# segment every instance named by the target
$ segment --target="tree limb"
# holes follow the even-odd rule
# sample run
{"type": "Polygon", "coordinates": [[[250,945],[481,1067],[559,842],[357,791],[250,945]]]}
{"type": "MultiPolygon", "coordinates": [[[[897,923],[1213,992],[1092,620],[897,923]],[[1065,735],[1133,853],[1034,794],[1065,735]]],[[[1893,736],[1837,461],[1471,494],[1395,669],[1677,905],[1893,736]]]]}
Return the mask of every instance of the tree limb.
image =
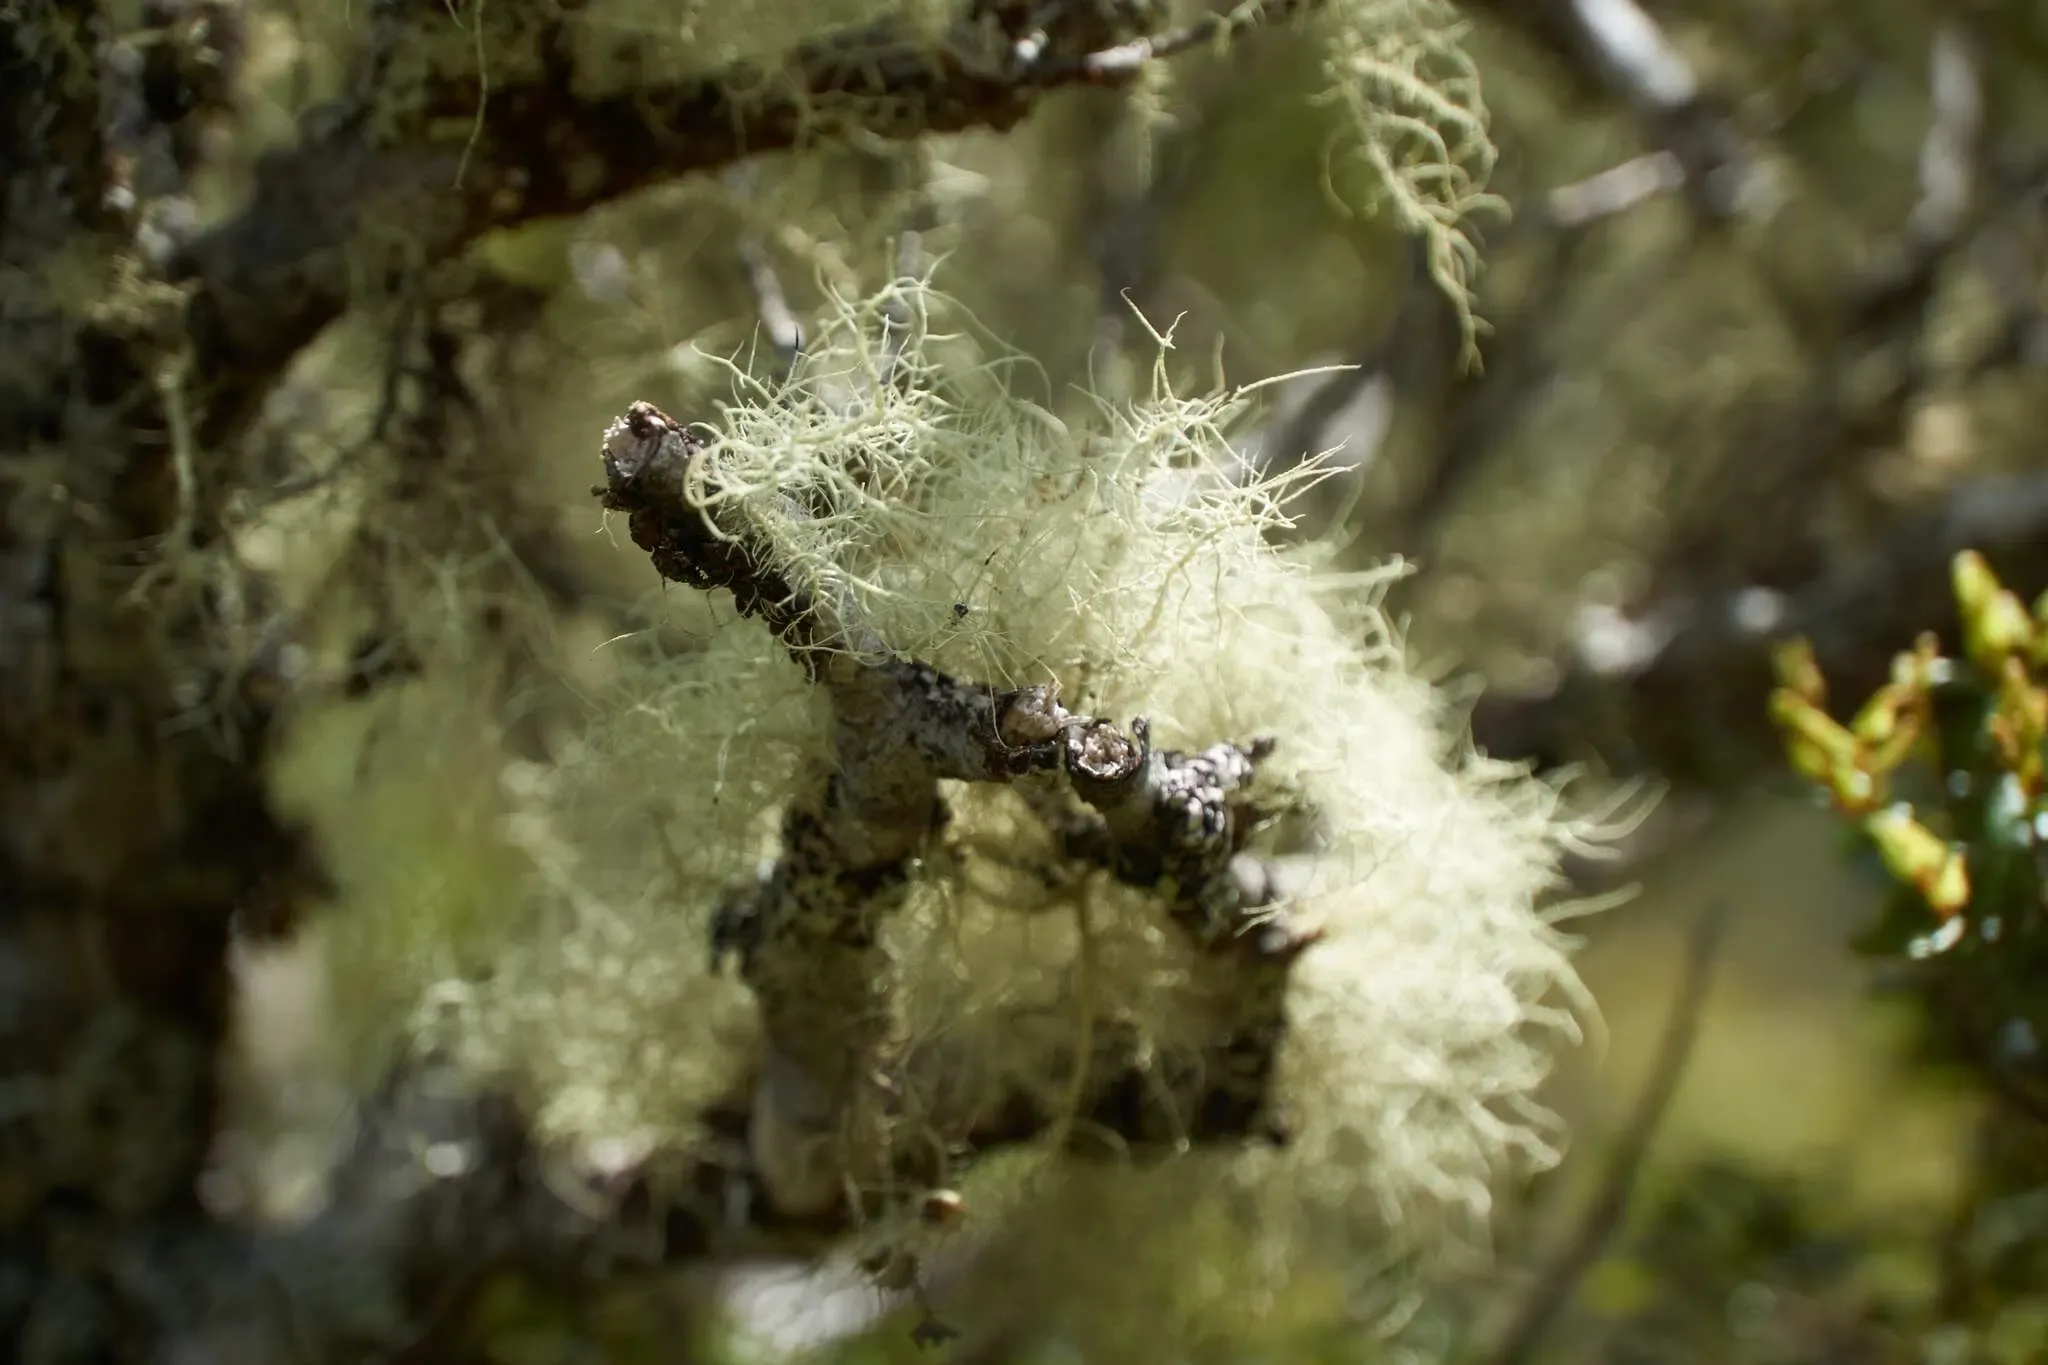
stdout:
{"type": "MultiPolygon", "coordinates": [[[[804,43],[774,67],[751,63],[711,73],[651,80],[607,95],[583,95],[565,57],[485,92],[476,73],[447,73],[413,99],[407,117],[373,125],[362,111],[328,111],[300,143],[260,166],[253,200],[240,214],[175,255],[171,277],[196,284],[191,321],[201,369],[221,379],[201,439],[216,442],[239,430],[281,364],[346,307],[363,279],[374,280],[400,263],[444,260],[486,232],[539,219],[577,214],[647,186],[848,131],[895,139],[1016,125],[1055,89],[1079,84],[1116,85],[1135,80],[1149,60],[1307,11],[1315,0],[1239,8],[1193,27],[1097,53],[1053,43],[1026,59],[976,38],[992,23],[999,34],[1007,0],[967,0],[955,41],[935,48],[893,20],[804,43]]],[[[1077,15],[1090,7],[1077,4],[1053,7],[1077,15]]]]}
{"type": "MultiPolygon", "coordinates": [[[[767,1047],[749,1138],[767,1189],[784,1215],[822,1215],[847,1201],[849,1184],[864,1190],[887,1184],[894,1161],[884,1131],[891,1109],[888,961],[876,938],[882,920],[903,902],[913,859],[944,820],[937,782],[1008,782],[1036,773],[1061,772],[1092,816],[1080,841],[1122,881],[1166,890],[1172,914],[1196,947],[1234,964],[1240,1017],[1223,1030],[1196,1094],[1158,1094],[1158,1083],[1094,1065],[1088,1108],[1103,1110],[1111,1129],[1151,1143],[1186,1116],[1161,1116],[1160,1105],[1186,1103],[1216,1139],[1250,1134],[1264,1118],[1266,1084],[1285,1023],[1280,1001],[1289,965],[1313,939],[1265,908],[1271,884],[1238,860],[1246,830],[1237,795],[1267,747],[1220,745],[1194,757],[1152,749],[1142,719],[1126,732],[1106,721],[1068,712],[1046,685],[998,691],[892,655],[848,600],[825,602],[790,583],[746,527],[716,518],[717,451],[650,404],[637,402],[605,435],[603,504],[628,515],[633,537],[665,578],[695,587],[729,589],[741,613],[764,622],[832,701],[831,770],[786,814],[780,860],[734,907],[723,930],[760,1005],[767,1047]]],[[[1021,1098],[976,1115],[993,1139],[1022,1140],[1055,1118],[1021,1098]]]]}

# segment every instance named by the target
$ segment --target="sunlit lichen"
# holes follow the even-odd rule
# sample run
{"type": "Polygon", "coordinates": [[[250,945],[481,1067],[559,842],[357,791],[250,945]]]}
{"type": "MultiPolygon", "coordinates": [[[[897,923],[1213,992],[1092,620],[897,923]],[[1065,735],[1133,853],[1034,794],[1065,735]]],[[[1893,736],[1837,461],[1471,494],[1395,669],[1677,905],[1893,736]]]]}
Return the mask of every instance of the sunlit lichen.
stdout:
{"type": "MultiPolygon", "coordinates": [[[[1305,815],[1291,837],[1313,869],[1293,909],[1327,931],[1297,967],[1280,1093],[1292,1145],[1244,1169],[1301,1209],[1344,1210],[1371,1226],[1473,1226],[1501,1169],[1551,1157],[1532,1095],[1554,1043],[1574,1036],[1566,946],[1537,909],[1552,880],[1555,794],[1544,785],[1462,755],[1429,686],[1406,674],[1374,599],[1383,577],[1334,575],[1319,549],[1282,550],[1265,534],[1283,515],[1282,486],[1225,484],[1208,473],[1248,395],[1186,400],[1163,388],[1074,429],[1022,395],[1030,371],[974,342],[970,327],[940,331],[944,302],[907,279],[869,299],[841,303],[789,385],[761,385],[735,372],[734,400],[706,418],[732,514],[753,520],[794,581],[847,594],[899,652],[999,686],[1048,681],[1099,715],[1149,715],[1161,744],[1190,747],[1257,733],[1277,739],[1270,772],[1305,815]],[[811,517],[776,516],[796,500],[811,517]]],[[[774,851],[775,817],[821,754],[825,721],[800,672],[756,623],[732,620],[691,652],[627,664],[580,751],[547,781],[513,775],[498,837],[526,877],[528,904],[500,910],[503,938],[488,970],[421,984],[422,1020],[476,1063],[527,1077],[551,1131],[580,1139],[671,1128],[707,1099],[745,1045],[742,1002],[708,965],[707,931],[719,897],[774,851]]],[[[1080,1030],[1135,1024],[1165,1052],[1193,1046],[1208,1008],[1198,968],[1148,895],[1060,865],[1024,791],[979,785],[949,791],[953,817],[888,933],[900,1045],[944,1034],[991,1080],[1062,1094],[1080,1030]],[[1038,1028],[1017,1027],[1019,1006],[1037,1006],[1038,1028]]],[[[417,944],[343,921],[353,962],[386,949],[385,973],[421,973],[417,944]]]]}

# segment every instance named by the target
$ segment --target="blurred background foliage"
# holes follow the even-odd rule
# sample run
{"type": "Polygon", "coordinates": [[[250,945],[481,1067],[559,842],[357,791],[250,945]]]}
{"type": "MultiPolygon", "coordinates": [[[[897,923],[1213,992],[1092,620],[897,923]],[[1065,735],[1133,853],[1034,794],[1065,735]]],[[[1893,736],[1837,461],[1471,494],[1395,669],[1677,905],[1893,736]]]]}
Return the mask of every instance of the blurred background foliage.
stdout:
{"type": "MultiPolygon", "coordinates": [[[[382,636],[400,668],[406,632],[485,642],[517,720],[508,739],[461,727],[472,694],[420,702],[424,715],[309,723],[282,784],[299,801],[386,851],[389,883],[487,905],[500,871],[464,832],[467,774],[570,723],[566,695],[607,668],[603,642],[640,630],[683,639],[717,624],[704,603],[646,594],[646,564],[597,534],[588,492],[597,422],[637,397],[702,412],[726,382],[700,353],[767,352],[763,263],[800,320],[831,282],[870,288],[899,265],[903,233],[982,328],[1034,359],[1055,408],[1148,383],[1152,326],[1171,330],[1174,379],[1195,388],[1341,364],[1281,386],[1239,453],[1264,468],[1336,447],[1343,472],[1299,510],[1306,529],[1340,535],[1358,566],[1404,558],[1414,570],[1391,594],[1417,659],[1471,696],[1477,740],[1497,755],[1583,770],[1591,789],[1662,794],[1617,852],[1573,869],[1588,898],[1640,883],[1626,907],[1583,919],[1584,964],[1605,1028],[1554,1087],[1575,1144],[1566,1165],[1501,1208],[1498,1254],[1430,1305],[1360,1303],[1356,1286],[1302,1285],[1256,1334],[1277,1361],[1366,1359],[1361,1333],[1316,1324],[1397,1320],[1417,1356],[1479,1361],[2004,1362],[2048,1360],[2048,1097],[2036,1034],[2044,991],[2036,834],[1992,830],[1983,792],[2018,760],[1982,738],[2002,693],[1970,665],[1950,565],[1968,547],[2026,601],[2048,584],[2048,9],[2032,0],[1476,0],[1463,6],[1500,156],[1489,185],[1504,207],[1478,213],[1480,365],[1465,364],[1456,315],[1395,223],[1359,213],[1326,173],[1340,112],[1318,102],[1314,46],[1284,33],[1182,60],[1137,92],[1072,91],[1012,132],[824,151],[652,189],[601,213],[490,239],[465,262],[461,303],[432,317],[343,324],[309,355],[265,424],[281,471],[342,468],[401,386],[477,407],[463,443],[421,429],[409,523],[322,547],[318,489],[260,510],[276,562],[314,564],[430,538],[485,613],[412,611],[382,636]],[[1772,718],[1772,645],[1799,636],[1827,693],[1794,692],[1846,723],[1924,629],[1962,658],[1928,713],[1941,748],[1901,790],[1938,844],[1968,851],[1969,891],[1937,908],[1799,773],[1772,718]],[[370,742],[347,726],[436,736],[451,788],[362,803],[335,794],[370,742]]],[[[286,1204],[341,1090],[303,964],[281,954],[253,966],[249,1095],[282,1094],[222,1175],[248,1197],[286,1204]]],[[[1148,1316],[1228,1300],[1239,1246],[1185,1212],[1127,1247],[1111,1214],[1079,1204],[1042,1215],[1085,1223],[1131,1360],[1144,1360],[1148,1316]]],[[[1032,1300],[1031,1256],[1076,1254],[1074,1238],[1025,1228],[964,1258],[963,1287],[1017,1324],[986,1360],[1078,1361],[1066,1338],[1110,1340],[1077,1303],[1032,1300]]],[[[283,2],[254,7],[250,130],[222,161],[243,168],[331,83],[318,36],[338,10],[283,2]]],[[[648,1356],[647,1303],[549,1305],[486,1294],[506,1362],[648,1356]]],[[[750,1281],[735,1323],[696,1349],[740,1360],[766,1335],[836,1337],[884,1298],[857,1275],[847,1288],[750,1281]]],[[[845,1362],[926,1359],[910,1306],[828,1350],[845,1362]]],[[[360,600],[335,611],[337,649],[389,604],[360,600]]],[[[1168,1187],[1139,1201],[1186,1209],[1168,1187]]]]}

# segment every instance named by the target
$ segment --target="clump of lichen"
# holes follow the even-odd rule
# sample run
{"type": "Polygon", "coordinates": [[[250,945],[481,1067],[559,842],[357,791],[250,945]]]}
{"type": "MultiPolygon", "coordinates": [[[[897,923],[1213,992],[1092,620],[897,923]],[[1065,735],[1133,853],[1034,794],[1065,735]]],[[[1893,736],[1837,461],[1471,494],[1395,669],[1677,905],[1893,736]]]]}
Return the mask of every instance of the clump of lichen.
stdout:
{"type": "Polygon", "coordinates": [[[1441,0],[1365,0],[1327,7],[1316,19],[1327,84],[1322,97],[1345,111],[1340,137],[1332,149],[1336,184],[1347,166],[1365,171],[1367,192],[1356,200],[1391,213],[1402,228],[1421,239],[1431,275],[1457,308],[1468,356],[1475,350],[1479,324],[1472,310],[1471,280],[1478,267],[1478,248],[1465,226],[1473,212],[1502,206],[1485,189],[1495,158],[1478,72],[1462,44],[1464,25],[1453,6],[1441,0]]]}
{"type": "MultiPolygon", "coordinates": [[[[1033,387],[1035,372],[917,278],[851,298],[831,279],[794,373],[765,378],[725,361],[731,396],[700,419],[723,525],[742,524],[791,582],[859,610],[893,651],[997,688],[1051,682],[1072,710],[1150,722],[1155,743],[1184,750],[1269,735],[1277,745],[1260,772],[1285,811],[1255,846],[1306,871],[1289,910],[1324,933],[1296,969],[1278,1099],[1291,1144],[1229,1161],[1272,1286],[1289,1273],[1286,1248],[1473,1227],[1503,1170],[1551,1159],[1534,1093],[1554,1046],[1576,1037],[1568,946],[1543,915],[1562,827],[1551,787],[1472,757],[1433,688],[1409,673],[1376,599],[1388,575],[1339,573],[1330,546],[1279,544],[1291,496],[1323,471],[1313,459],[1263,482],[1218,477],[1256,389],[1188,398],[1155,366],[1150,390],[1068,421],[1033,387]]],[[[442,1048],[530,1098],[543,1133],[565,1140],[687,1141],[703,1104],[730,1093],[752,1050],[749,1001],[709,951],[720,903],[775,854],[781,812],[823,779],[830,715],[816,691],[767,630],[711,602],[680,649],[642,636],[608,641],[605,677],[586,688],[587,729],[543,763],[512,758],[497,717],[466,714],[460,678],[401,688],[368,814],[340,838],[346,910],[326,927],[342,1005],[376,1015],[362,1035],[442,1048]]],[[[1064,860],[1032,784],[949,788],[950,821],[919,864],[907,902],[886,928],[897,1046],[912,1053],[942,1038],[952,1084],[1079,1097],[1072,1060],[1099,1029],[1134,1031],[1160,1056],[1197,1051],[1214,1030],[1217,989],[1156,897],[1064,860]]],[[[1356,91],[1368,167],[1388,185],[1459,301],[1470,256],[1457,223],[1484,175],[1484,120],[1437,5],[1407,1],[1333,7],[1322,35],[1334,74],[1356,91]]]]}
{"type": "MultiPolygon", "coordinates": [[[[1072,428],[1020,394],[1015,361],[979,358],[966,333],[937,334],[927,290],[908,280],[828,320],[810,366],[772,395],[740,381],[740,399],[712,418],[721,483],[801,582],[851,596],[896,649],[1001,687],[1054,681],[1074,706],[1120,719],[1146,715],[1160,743],[1186,749],[1263,733],[1280,741],[1265,769],[1310,816],[1304,852],[1315,869],[1297,911],[1321,921],[1330,935],[1299,967],[1285,1086],[1297,1117],[1294,1159],[1335,1197],[1362,1198],[1392,1217],[1414,1196],[1480,1211],[1498,1158],[1548,1155],[1527,1098],[1544,1069],[1544,1041],[1572,1031],[1555,995],[1572,980],[1561,945],[1533,908],[1550,881],[1555,794],[1537,782],[1460,755],[1429,687],[1402,672],[1396,643],[1373,605],[1382,576],[1331,573],[1323,547],[1278,549],[1266,532],[1282,521],[1288,487],[1317,477],[1314,461],[1277,482],[1234,485],[1213,476],[1250,394],[1182,399],[1160,378],[1141,402],[1104,406],[1087,428],[1072,428]],[[816,511],[800,522],[777,512],[789,495],[816,511]]],[[[1030,993],[1019,972],[1069,998],[1081,983],[1073,907],[1090,898],[1095,1008],[1152,1028],[1163,1046],[1191,1043],[1202,1022],[1174,1005],[1189,969],[1175,937],[1142,896],[1087,880],[1019,892],[1016,865],[1030,858],[1017,795],[998,788],[955,792],[951,874],[924,882],[899,929],[908,1003],[1030,993]],[[963,972],[968,946],[993,933],[1005,944],[963,972]]]]}
{"type": "MultiPolygon", "coordinates": [[[[789,382],[762,385],[735,371],[734,399],[705,418],[728,515],[750,520],[793,579],[844,593],[897,651],[994,685],[1055,682],[1070,705],[1115,718],[1149,717],[1159,744],[1184,748],[1268,734],[1277,740],[1268,775],[1301,815],[1266,843],[1310,868],[1294,909],[1327,933],[1297,966],[1279,1096],[1293,1140],[1283,1152],[1241,1162],[1273,1234],[1348,1220],[1355,1227],[1472,1225],[1503,1167],[1550,1156],[1533,1094],[1553,1045],[1574,1035],[1567,947],[1537,907],[1552,881],[1556,796],[1544,784],[1464,757],[1430,687],[1408,674],[1373,600],[1383,577],[1334,574],[1318,547],[1283,549],[1266,533],[1284,518],[1284,485],[1231,483],[1212,475],[1248,394],[1185,400],[1164,388],[1071,427],[1022,394],[1028,368],[938,324],[946,305],[918,281],[902,280],[871,299],[842,302],[789,382]]],[[[418,1030],[495,1074],[520,1076],[550,1132],[569,1139],[687,1137],[689,1115],[727,1082],[747,1049],[744,996],[710,964],[709,931],[720,898],[774,852],[779,811],[820,774],[828,717],[798,668],[759,624],[729,617],[693,649],[624,660],[581,748],[552,770],[509,768],[493,813],[491,868],[518,868],[524,897],[497,905],[492,956],[432,981],[390,917],[336,920],[353,970],[416,979],[418,1030]]],[[[1061,859],[1025,789],[965,786],[948,791],[953,817],[888,931],[901,1046],[944,1036],[947,1055],[983,1073],[948,1080],[1071,1093],[1073,1045],[1095,1027],[1137,1028],[1160,1051],[1197,1047],[1212,1002],[1162,904],[1061,859]]]]}

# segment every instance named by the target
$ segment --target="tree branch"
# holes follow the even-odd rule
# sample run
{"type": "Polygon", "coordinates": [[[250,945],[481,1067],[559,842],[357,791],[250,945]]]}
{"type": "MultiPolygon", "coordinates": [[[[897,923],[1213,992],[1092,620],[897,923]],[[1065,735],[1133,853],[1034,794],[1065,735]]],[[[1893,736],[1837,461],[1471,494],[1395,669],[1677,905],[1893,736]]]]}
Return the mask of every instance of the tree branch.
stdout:
{"type": "MultiPolygon", "coordinates": [[[[1639,112],[1662,151],[1662,160],[1642,167],[1684,189],[1696,210],[1710,223],[1736,218],[1755,203],[1760,171],[1722,100],[1706,87],[1652,15],[1633,0],[1469,0],[1468,5],[1530,39],[1562,65],[1581,87],[1613,92],[1639,112]]],[[[1565,212],[1590,208],[1582,194],[1565,212]]]]}
{"type": "Polygon", "coordinates": [[[1699,913],[1685,946],[1676,996],[1668,1014],[1645,1082],[1603,1167],[1599,1184],[1562,1247],[1552,1255],[1497,1342],[1484,1356],[1489,1365],[1523,1365],[1536,1358],[1546,1336],[1601,1252],[1620,1228],[1652,1145],[1678,1089],[1698,1033],[1721,941],[1731,910],[1729,901],[1715,900],[1699,913]]]}
{"type": "Polygon", "coordinates": [[[214,443],[239,430],[281,364],[343,310],[360,284],[398,266],[444,260],[487,231],[545,218],[577,214],[652,184],[851,131],[892,139],[1014,126],[1054,89],[1081,84],[1119,85],[1136,79],[1148,60],[1307,11],[1316,0],[1243,7],[1184,31],[1095,54],[1052,42],[1027,60],[978,38],[1010,8],[1003,0],[967,0],[954,40],[935,48],[895,20],[801,44],[774,67],[751,62],[709,74],[650,81],[605,95],[583,95],[566,58],[545,62],[540,72],[485,89],[476,73],[446,73],[410,102],[406,117],[370,122],[361,111],[327,112],[326,127],[260,166],[253,200],[238,216],[176,254],[172,277],[197,284],[192,324],[202,369],[221,379],[201,439],[214,443]]]}
{"type": "Polygon", "coordinates": [[[1639,656],[1620,669],[1583,656],[1569,661],[1556,688],[1537,695],[1491,694],[1480,701],[1472,717],[1475,739],[1492,753],[1554,764],[1581,761],[1590,748],[1623,772],[1649,769],[1708,787],[1737,782],[1782,762],[1782,746],[1760,701],[1771,687],[1770,646],[1792,635],[1810,638],[1826,677],[1846,696],[1868,695],[1887,678],[1893,657],[1925,629],[1954,639],[1959,628],[1948,575],[1948,563],[1961,549],[1980,549],[2005,583],[2027,596],[2048,586],[2048,482],[2035,475],[1972,480],[1935,505],[1902,518],[1868,553],[1787,594],[1753,586],[1698,594],[1670,604],[1664,617],[1638,627],[1647,637],[1639,656]]]}
{"type": "MultiPolygon", "coordinates": [[[[1165,890],[1173,916],[1197,947],[1231,964],[1239,1016],[1224,1028],[1193,1095],[1184,1076],[1177,1087],[1091,1062],[1092,1089],[1083,1104],[1136,1143],[1158,1142],[1187,1118],[1161,1109],[1186,1104],[1206,1135],[1221,1139],[1255,1132],[1285,1018],[1280,1001],[1289,965],[1313,940],[1264,907],[1273,887],[1257,865],[1239,861],[1246,830],[1238,795],[1267,746],[1219,745],[1194,757],[1151,749],[1143,720],[1126,732],[1106,721],[1067,712],[1050,686],[998,691],[892,655],[848,600],[824,602],[787,581],[758,537],[716,515],[717,451],[650,404],[636,403],[605,435],[603,504],[629,516],[633,538],[666,578],[698,588],[731,590],[740,612],[766,623],[833,703],[830,772],[786,814],[780,860],[727,914],[722,931],[760,1005],[767,1045],[749,1139],[768,1191],[784,1215],[821,1215],[894,1178],[886,1121],[908,1101],[890,1092],[888,960],[876,940],[881,922],[903,902],[913,860],[944,821],[938,781],[1007,782],[1035,773],[1062,772],[1091,816],[1073,842],[1075,851],[1130,884],[1165,890]]],[[[1056,1120],[1043,1106],[1020,1096],[960,1118],[989,1140],[1023,1140],[1056,1120]]]]}

